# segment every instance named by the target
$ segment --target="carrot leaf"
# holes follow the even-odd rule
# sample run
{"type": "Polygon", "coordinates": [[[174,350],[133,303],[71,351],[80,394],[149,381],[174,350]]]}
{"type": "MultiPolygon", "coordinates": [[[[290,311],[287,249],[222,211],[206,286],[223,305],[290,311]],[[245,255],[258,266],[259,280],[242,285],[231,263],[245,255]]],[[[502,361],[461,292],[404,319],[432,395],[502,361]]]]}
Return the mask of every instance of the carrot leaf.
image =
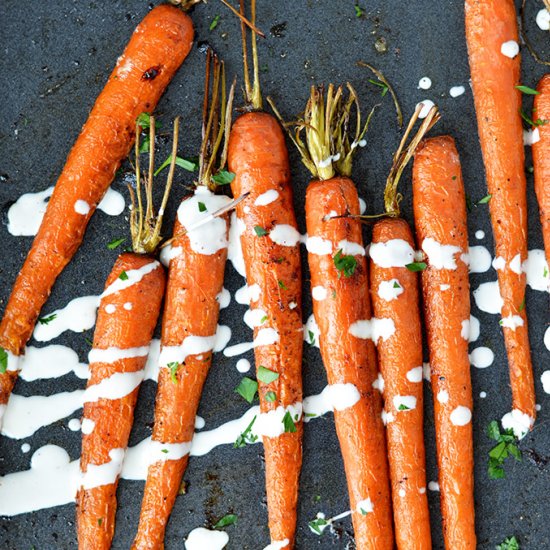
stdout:
{"type": "Polygon", "coordinates": [[[534,126],[536,127],[546,125],[548,122],[548,120],[538,118],[538,119],[534,120],[526,114],[524,110],[520,108],[519,113],[523,120],[530,126],[534,126]]]}
{"type": "Polygon", "coordinates": [[[258,440],[258,436],[252,433],[252,427],[256,420],[257,416],[254,416],[252,420],[244,431],[239,435],[237,439],[234,443],[234,448],[241,448],[249,444],[254,443],[258,440]]]}
{"type": "Polygon", "coordinates": [[[530,95],[538,95],[541,93],[536,90],[527,86],[521,85],[517,85],[514,87],[523,93],[523,94],[530,95]]]}
{"type": "Polygon", "coordinates": [[[368,82],[381,88],[381,97],[384,97],[387,93],[389,89],[389,87],[383,82],[377,81],[373,79],[368,79],[368,82]]]}
{"type": "Polygon", "coordinates": [[[259,225],[255,225],[257,226],[254,226],[254,230],[255,234],[259,237],[265,236],[269,233],[268,232],[266,229],[259,225]]]}
{"type": "Polygon", "coordinates": [[[4,374],[7,370],[8,364],[8,355],[6,351],[3,347],[0,347],[0,373],[4,374]]]}
{"type": "Polygon", "coordinates": [[[235,177],[235,174],[226,170],[219,170],[217,173],[211,176],[211,180],[218,186],[226,185],[232,183],[235,177]]]}
{"type": "Polygon", "coordinates": [[[214,526],[213,525],[214,529],[219,529],[235,524],[237,521],[237,516],[234,514],[227,514],[218,520],[214,526]]]}
{"type": "Polygon", "coordinates": [[[46,317],[42,317],[38,319],[39,323],[42,325],[47,325],[57,317],[57,314],[55,313],[52,314],[46,317]]]}
{"type": "Polygon", "coordinates": [[[270,391],[265,394],[265,399],[266,401],[271,403],[276,401],[277,397],[277,395],[275,392],[271,391],[270,391]]]}
{"type": "Polygon", "coordinates": [[[295,433],[297,430],[295,423],[289,411],[287,411],[284,416],[283,419],[283,424],[285,433],[295,433]]]}
{"type": "Polygon", "coordinates": [[[257,369],[257,376],[258,380],[266,384],[268,384],[278,379],[280,374],[261,365],[257,369]]]}
{"type": "Polygon", "coordinates": [[[258,382],[248,377],[244,377],[236,388],[235,392],[242,396],[247,402],[251,404],[255,397],[256,393],[258,389],[258,382]]]}
{"type": "Polygon", "coordinates": [[[428,265],[424,262],[413,262],[411,263],[410,263],[405,266],[409,271],[416,272],[422,271],[426,269],[428,265]]]}
{"type": "Polygon", "coordinates": [[[110,250],[114,250],[115,249],[124,243],[127,240],[124,238],[120,238],[118,239],[114,239],[107,244],[107,248],[110,250]]]}
{"type": "Polygon", "coordinates": [[[357,266],[357,262],[355,258],[356,257],[343,255],[341,249],[339,249],[333,258],[334,264],[339,273],[338,274],[338,278],[343,273],[346,278],[351,277],[354,273],[357,266]]]}
{"type": "Polygon", "coordinates": [[[506,538],[501,544],[500,544],[496,546],[496,550],[520,550],[520,546],[518,541],[515,536],[514,536],[506,538]]]}
{"type": "MultiPolygon", "coordinates": [[[[194,160],[190,159],[186,159],[178,156],[176,156],[175,164],[180,167],[190,172],[193,172],[197,170],[197,164],[194,160]]],[[[172,158],[171,153],[167,158],[155,171],[153,175],[156,177],[159,173],[171,164],[172,158]]]]}

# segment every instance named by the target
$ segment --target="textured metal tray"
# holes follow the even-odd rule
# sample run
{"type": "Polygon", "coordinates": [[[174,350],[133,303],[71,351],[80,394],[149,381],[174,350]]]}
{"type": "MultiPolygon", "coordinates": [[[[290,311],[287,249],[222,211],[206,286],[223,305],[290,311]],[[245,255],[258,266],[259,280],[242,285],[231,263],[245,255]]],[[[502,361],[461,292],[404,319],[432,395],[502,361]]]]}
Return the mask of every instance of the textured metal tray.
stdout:
{"type": "MultiPolygon", "coordinates": [[[[356,18],[353,1],[309,0],[259,0],[258,24],[268,35],[260,44],[263,94],[272,96],[288,119],[303,109],[310,84],[352,81],[359,91],[364,108],[382,101],[368,134],[368,147],[360,152],[355,163],[354,177],[370,213],[382,210],[382,187],[400,136],[389,97],[381,101],[378,90],[366,82],[371,75],[354,63],[361,58],[381,68],[396,88],[406,117],[411,114],[417,102],[428,97],[439,105],[443,116],[434,133],[451,133],[456,139],[462,160],[466,189],[474,202],[486,194],[473,107],[463,27],[463,1],[455,0],[400,2],[396,0],[360,0],[365,16],[356,18]],[[434,83],[429,91],[417,90],[418,79],[428,75],[434,83]],[[455,99],[449,97],[450,86],[464,85],[467,93],[455,99]],[[380,37],[386,40],[387,52],[379,53],[374,46],[380,37]]],[[[0,72],[3,82],[3,100],[0,104],[0,203],[4,220],[8,205],[23,193],[41,190],[54,183],[86,116],[132,31],[152,4],[138,0],[33,2],[6,0],[0,5],[0,72]]],[[[495,351],[495,363],[486,370],[473,369],[476,496],[479,548],[489,549],[514,533],[526,549],[550,548],[550,525],[547,512],[550,487],[550,398],[541,391],[540,376],[550,359],[542,340],[548,321],[548,295],[527,291],[527,300],[537,391],[542,408],[535,430],[522,441],[523,462],[506,464],[506,480],[490,481],[486,473],[487,453],[492,443],[485,434],[486,425],[509,410],[511,401],[504,347],[497,317],[481,313],[473,305],[472,312],[483,322],[480,342],[495,351]],[[478,398],[480,391],[487,391],[487,399],[478,398]]],[[[261,445],[237,449],[222,445],[204,457],[192,458],[187,472],[188,494],[178,498],[167,532],[166,548],[183,548],[185,536],[196,526],[209,526],[226,513],[238,514],[238,524],[227,529],[230,539],[227,549],[263,548],[268,542],[261,445]]],[[[319,510],[331,516],[347,510],[347,491],[331,414],[306,425],[297,548],[353,548],[351,521],[347,518],[318,538],[306,526],[319,510]]],[[[51,311],[79,295],[98,294],[117,254],[104,246],[112,239],[128,233],[124,216],[112,218],[98,212],[92,219],[84,243],[57,283],[45,310],[51,311]]],[[[7,550],[76,548],[73,504],[0,520],[0,547],[7,550]]],[[[157,107],[167,124],[176,113],[184,115],[181,155],[195,155],[198,149],[204,54],[196,46],[157,107]]],[[[248,405],[232,391],[241,377],[234,366],[236,361],[217,353],[200,408],[207,430],[242,414],[248,405]]],[[[229,75],[241,75],[238,24],[225,8],[213,1],[193,10],[197,42],[208,41],[227,62],[229,75]],[[208,27],[216,14],[223,16],[213,32],[208,27]]],[[[129,548],[136,530],[143,482],[120,482],[115,549],[129,548]]],[[[13,238],[1,224],[0,309],[4,308],[12,283],[31,244],[31,238],[13,238]]],[[[69,431],[66,420],[40,430],[29,442],[33,450],[49,442],[65,447],[73,460],[80,455],[80,434],[69,431]]],[[[141,390],[131,445],[151,433],[155,387],[150,381],[141,390]]],[[[305,345],[304,384],[306,395],[319,392],[327,383],[318,350],[305,345]]],[[[29,468],[30,454],[21,454],[21,441],[0,438],[0,474],[29,468]]],[[[17,382],[16,392],[23,395],[46,394],[82,387],[83,381],[69,375],[59,379],[31,383],[17,382]]],[[[303,202],[308,175],[291,148],[296,211],[304,232],[303,202]]],[[[426,386],[426,435],[429,481],[436,478],[430,389],[426,386]]],[[[530,248],[542,248],[532,176],[528,174],[530,248]]],[[[241,319],[246,308],[234,302],[221,313],[221,322],[230,325],[239,341],[248,333],[241,319]]],[[[483,229],[488,237],[480,244],[493,248],[486,205],[473,209],[468,220],[472,244],[475,230],[483,229]]],[[[434,548],[442,548],[438,493],[429,492],[434,548]]],[[[74,348],[85,361],[91,331],[84,334],[66,333],[57,340],[74,348]]],[[[545,70],[523,51],[523,81],[532,87],[545,70]]],[[[532,37],[542,47],[547,37],[535,27],[534,15],[543,3],[529,2],[528,17],[532,37]]],[[[172,219],[189,174],[179,171],[168,218],[172,219]]],[[[404,215],[411,221],[411,199],[408,171],[402,184],[404,215]]],[[[233,293],[243,282],[229,265],[226,285],[233,293]]],[[[497,275],[492,271],[471,277],[472,289],[497,275]]],[[[126,192],[121,178],[116,180],[113,188],[126,192]]],[[[305,316],[312,310],[306,291],[305,316]]]]}

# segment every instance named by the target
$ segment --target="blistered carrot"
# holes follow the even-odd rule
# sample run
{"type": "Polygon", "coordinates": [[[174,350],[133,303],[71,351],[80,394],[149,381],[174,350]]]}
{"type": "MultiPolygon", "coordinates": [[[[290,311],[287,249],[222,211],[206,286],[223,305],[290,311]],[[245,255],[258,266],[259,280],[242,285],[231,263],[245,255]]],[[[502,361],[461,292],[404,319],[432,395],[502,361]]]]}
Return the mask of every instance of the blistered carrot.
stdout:
{"type": "Polygon", "coordinates": [[[470,314],[470,302],[467,257],[468,245],[465,195],[459,157],[453,140],[449,135],[425,140],[415,156],[413,171],[413,201],[417,241],[424,254],[425,269],[422,273],[424,313],[428,339],[434,407],[437,452],[445,548],[475,549],[473,452],[472,417],[473,404],[468,349],[470,314]]]}
{"type": "MultiPolygon", "coordinates": [[[[271,541],[279,543],[279,548],[293,548],[295,534],[299,479],[302,461],[302,344],[300,239],[293,207],[289,162],[283,131],[275,118],[261,110],[262,102],[259,85],[255,34],[252,39],[254,66],[254,85],[248,77],[245,26],[243,21],[243,51],[245,62],[245,87],[249,111],[236,120],[231,131],[228,155],[229,170],[236,175],[230,186],[235,197],[248,193],[247,198],[237,208],[237,215],[242,225],[241,241],[248,285],[259,290],[251,295],[251,308],[265,312],[254,331],[256,368],[258,377],[261,418],[257,423],[268,427],[263,434],[265,456],[267,503],[271,541]]],[[[255,4],[253,0],[251,21],[255,21],[255,4]]],[[[245,3],[241,1],[241,13],[245,3]]]]}
{"type": "MultiPolygon", "coordinates": [[[[134,410],[153,332],[158,320],[165,287],[165,274],[162,265],[152,257],[161,239],[160,234],[162,214],[155,216],[151,202],[154,166],[154,120],[151,116],[150,133],[150,158],[148,178],[145,184],[146,210],[142,208],[142,179],[139,160],[139,142],[135,141],[136,191],[131,190],[132,202],[131,227],[134,253],[123,253],[117,260],[108,278],[100,301],[90,360],[90,376],[85,394],[82,427],[83,437],[80,464],[82,475],[77,495],[77,528],[79,548],[83,550],[101,550],[110,548],[115,526],[117,484],[133,421],[134,410]]],[[[164,212],[174,172],[177,149],[178,122],[176,118],[174,126],[174,142],[167,184],[160,212],[164,212]]]]}
{"type": "Polygon", "coordinates": [[[431,549],[432,545],[426,486],[426,476],[423,419],[423,376],[422,327],[419,309],[418,274],[410,269],[414,259],[415,244],[410,226],[400,215],[399,203],[402,196],[396,190],[402,172],[423,136],[440,117],[434,107],[409,145],[405,147],[407,138],[419,114],[420,106],[413,116],[399,148],[394,157],[394,162],[387,182],[385,196],[386,218],[375,223],[370,248],[370,288],[374,315],[378,322],[392,322],[394,331],[391,336],[378,342],[378,359],[381,376],[377,382],[377,387],[383,393],[392,494],[396,544],[399,549],[431,549]]]}
{"type": "Polygon", "coordinates": [[[0,405],[7,403],[17,376],[19,356],[23,354],[41,309],[48,297],[57,277],[72,258],[81,243],[88,222],[112,180],[121,162],[128,154],[135,137],[135,120],[143,112],[152,112],[167,85],[191,49],[194,33],[191,20],[182,10],[172,6],[160,5],[149,12],[136,29],[99,97],[69,155],[63,170],[57,182],[42,223],[26,260],[17,278],[0,326],[0,345],[9,355],[7,369],[0,374],[0,405]]]}
{"type": "Polygon", "coordinates": [[[508,357],[515,423],[521,425],[516,431],[517,435],[524,435],[532,425],[536,416],[534,384],[525,305],[526,276],[521,267],[527,257],[527,211],[522,122],[520,114],[522,93],[515,86],[520,84],[520,60],[518,40],[517,16],[513,0],[465,0],[466,35],[480,142],[484,160],[488,192],[490,196],[489,206],[495,241],[496,256],[503,266],[498,272],[499,286],[503,302],[501,323],[508,357]]]}
{"type": "Polygon", "coordinates": [[[349,97],[344,99],[343,89],[329,85],[325,101],[323,89],[312,87],[304,118],[299,124],[297,136],[291,134],[304,162],[315,178],[308,186],[306,193],[307,244],[313,302],[313,312],[320,331],[319,344],[327,375],[335,418],[335,423],[345,467],[356,545],[358,549],[391,549],[394,545],[386,448],[380,392],[373,387],[377,376],[375,340],[388,337],[392,327],[378,326],[371,316],[367,265],[363,243],[359,200],[356,188],[350,177],[353,152],[362,144],[366,126],[362,128],[358,106],[356,130],[353,140],[346,134],[350,121],[350,111],[357,102],[355,91],[348,83],[349,97]],[[305,142],[300,136],[305,130],[305,142]]]}
{"type": "Polygon", "coordinates": [[[209,52],[207,62],[203,119],[203,142],[199,163],[199,179],[193,194],[183,200],[179,208],[169,251],[169,271],[163,319],[159,379],[156,400],[151,457],[144,493],[138,530],[132,549],[163,549],[165,529],[182,481],[188,460],[201,393],[210,368],[219,312],[218,297],[223,288],[224,272],[227,255],[228,216],[216,217],[193,231],[192,226],[203,221],[231,201],[228,197],[216,194],[216,177],[225,165],[225,148],[221,137],[229,135],[233,88],[226,103],[225,78],[223,64],[209,52]],[[213,78],[211,106],[208,110],[210,71],[213,63],[213,78]]]}
{"type": "Polygon", "coordinates": [[[533,129],[539,139],[534,140],[532,145],[534,176],[535,180],[535,189],[539,206],[543,237],[547,261],[550,266],[550,74],[547,74],[542,77],[537,87],[538,95],[535,96],[533,114],[534,121],[541,121],[533,129]]]}

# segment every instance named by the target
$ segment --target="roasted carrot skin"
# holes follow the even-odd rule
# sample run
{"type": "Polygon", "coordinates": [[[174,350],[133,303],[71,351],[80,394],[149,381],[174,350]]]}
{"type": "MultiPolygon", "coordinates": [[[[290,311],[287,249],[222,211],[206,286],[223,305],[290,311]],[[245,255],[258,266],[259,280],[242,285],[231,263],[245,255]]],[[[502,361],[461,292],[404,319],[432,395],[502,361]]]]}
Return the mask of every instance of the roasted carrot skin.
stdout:
{"type": "Polygon", "coordinates": [[[518,257],[520,267],[527,258],[527,210],[522,121],[519,113],[521,106],[521,92],[514,87],[520,84],[520,54],[511,59],[501,52],[502,44],[512,40],[518,42],[517,16],[513,0],[465,0],[465,28],[480,141],[484,161],[488,191],[491,196],[489,206],[495,241],[496,256],[505,259],[505,268],[498,271],[499,286],[503,301],[502,318],[521,319],[513,329],[504,325],[503,330],[508,358],[513,402],[513,407],[528,415],[534,421],[536,415],[534,385],[526,313],[524,302],[526,283],[526,274],[514,267],[513,259],[518,257]]]}
{"type": "MultiPolygon", "coordinates": [[[[161,265],[127,288],[102,298],[99,308],[93,344],[93,349],[107,349],[113,347],[122,349],[148,346],[158,319],[165,286],[165,276],[161,265]],[[109,314],[104,308],[109,304],[115,305],[115,311],[109,314]],[[132,304],[130,311],[123,306],[128,303],[132,304]]],[[[96,402],[88,402],[84,404],[83,418],[94,422],[93,432],[83,435],[82,451],[80,463],[81,471],[85,474],[91,465],[100,465],[112,461],[109,452],[114,449],[126,449],[133,422],[133,414],[140,386],[120,399],[100,399],[96,402]]],[[[105,550],[110,549],[115,527],[117,477],[114,482],[87,489],[80,488],[77,495],[77,526],[79,550],[105,550]]],[[[95,385],[115,374],[139,371],[145,367],[147,355],[122,359],[109,363],[91,362],[90,367],[90,377],[88,387],[95,385]]],[[[106,288],[117,280],[122,272],[138,269],[154,261],[151,257],[132,254],[122,254],[117,260],[107,280],[106,288]]]]}
{"type": "MultiPolygon", "coordinates": [[[[210,256],[194,252],[180,222],[176,219],[172,249],[181,248],[181,252],[170,261],[163,319],[161,346],[179,346],[187,336],[210,336],[216,333],[219,314],[219,304],[217,297],[223,288],[224,272],[228,248],[222,248],[210,256]]],[[[153,441],[168,443],[190,442],[194,434],[195,420],[202,392],[212,361],[212,351],[188,356],[175,372],[175,381],[169,368],[160,368],[155,411],[155,420],[152,437],[153,441]]],[[[182,478],[188,462],[189,454],[180,459],[158,461],[149,466],[142,504],[138,529],[132,548],[138,550],[162,549],[166,526],[176,498],[180,490],[182,478]]]]}
{"type": "Polygon", "coordinates": [[[424,311],[430,356],[431,380],[434,399],[434,413],[445,548],[476,549],[476,542],[474,512],[473,440],[471,416],[473,406],[468,349],[468,338],[464,336],[463,322],[470,319],[470,304],[468,267],[462,256],[468,249],[465,195],[459,157],[453,139],[448,135],[424,140],[415,156],[413,171],[413,203],[418,246],[424,250],[428,250],[424,239],[432,239],[440,244],[458,247],[453,254],[457,269],[435,267],[426,257],[428,266],[422,273],[424,311]]]}
{"type": "MultiPolygon", "coordinates": [[[[381,339],[377,346],[379,366],[383,380],[383,392],[387,422],[387,442],[392,494],[396,544],[399,549],[409,549],[414,542],[414,549],[432,549],[429,512],[426,491],[426,475],[423,424],[423,385],[422,366],[423,362],[421,321],[419,309],[418,275],[403,266],[384,266],[371,259],[370,268],[370,287],[374,316],[379,319],[392,319],[396,331],[388,340],[381,339]],[[393,399],[402,396],[412,396],[416,401],[415,407],[409,410],[400,411],[393,399]],[[389,286],[396,293],[396,298],[388,298],[383,289],[389,286]]],[[[380,244],[388,246],[394,240],[405,241],[413,251],[415,246],[411,228],[405,220],[397,218],[387,218],[374,224],[371,247],[380,244]]]]}
{"type": "MultiPolygon", "coordinates": [[[[112,180],[121,162],[128,154],[134,140],[136,118],[143,112],[152,112],[164,90],[191,49],[194,33],[191,20],[182,10],[168,5],[161,5],[151,10],[136,29],[103,90],[97,99],[89,117],[71,151],[56,185],[41,226],[26,260],[17,278],[0,326],[0,346],[16,355],[21,355],[30,337],[40,311],[48,297],[57,277],[72,258],[81,243],[88,222],[112,180]],[[88,214],[80,214],[75,211],[75,203],[80,199],[90,205],[88,214]]],[[[18,374],[15,370],[0,374],[0,404],[6,404],[18,374]]]]}
{"type": "MultiPolygon", "coordinates": [[[[536,127],[539,133],[540,140],[532,144],[533,161],[535,184],[535,189],[539,206],[543,237],[547,260],[550,265],[550,122],[536,127]]],[[[534,118],[544,121],[550,121],[550,73],[543,76],[538,85],[537,90],[540,94],[535,96],[534,103],[534,118]]]]}
{"type": "MultiPolygon", "coordinates": [[[[260,327],[255,328],[254,335],[264,328],[277,330],[279,338],[276,344],[256,347],[255,352],[256,367],[262,366],[279,374],[278,379],[269,384],[259,382],[260,409],[262,413],[302,402],[302,352],[301,275],[300,254],[298,241],[290,246],[275,243],[268,235],[258,236],[254,229],[257,225],[269,232],[279,225],[288,225],[298,231],[293,208],[288,155],[281,127],[273,117],[263,112],[249,112],[238,118],[233,126],[229,142],[228,167],[236,176],[231,185],[234,198],[249,192],[248,197],[237,206],[237,215],[246,227],[241,240],[246,269],[247,284],[260,286],[259,299],[251,302],[251,307],[262,309],[268,318],[260,327]],[[265,206],[254,205],[258,196],[273,189],[278,192],[277,200],[265,206]],[[265,394],[273,391],[278,398],[273,402],[266,401],[265,394]]],[[[264,437],[266,484],[270,533],[272,541],[289,541],[287,548],[292,548],[295,534],[299,479],[302,460],[302,419],[295,422],[296,431],[284,433],[278,437],[264,437]]]]}
{"type": "Polygon", "coordinates": [[[359,215],[359,199],[353,182],[347,177],[336,177],[326,181],[313,181],[308,187],[306,194],[306,217],[308,237],[319,237],[332,243],[332,253],[321,255],[310,251],[308,255],[312,289],[319,286],[326,288],[326,299],[313,301],[314,314],[320,330],[319,344],[329,384],[352,384],[357,388],[360,398],[354,405],[334,412],[335,423],[345,467],[357,549],[390,549],[394,547],[392,528],[391,504],[384,429],[381,416],[382,406],[380,393],[372,386],[377,377],[376,352],[373,340],[357,338],[350,333],[350,326],[358,320],[371,320],[371,310],[368,286],[368,273],[365,255],[355,255],[356,265],[355,272],[347,278],[335,267],[334,257],[342,240],[362,245],[361,222],[350,218],[330,218],[334,216],[359,215]],[[360,504],[368,499],[372,502],[372,512],[365,503],[361,513],[360,504]]]}

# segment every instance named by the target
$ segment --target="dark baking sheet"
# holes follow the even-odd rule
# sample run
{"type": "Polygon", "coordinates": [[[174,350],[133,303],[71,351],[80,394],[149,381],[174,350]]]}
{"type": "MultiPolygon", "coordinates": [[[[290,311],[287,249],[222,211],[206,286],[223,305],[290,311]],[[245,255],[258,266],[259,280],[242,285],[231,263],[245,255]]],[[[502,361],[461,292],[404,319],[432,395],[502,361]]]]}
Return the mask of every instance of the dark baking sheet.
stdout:
{"type": "MultiPolygon", "coordinates": [[[[439,104],[443,117],[434,132],[454,135],[462,158],[466,189],[474,202],[486,194],[471,93],[463,29],[463,0],[401,2],[397,0],[360,0],[365,16],[356,18],[353,1],[311,0],[259,0],[258,24],[268,35],[260,44],[263,94],[272,96],[288,119],[303,109],[310,84],[351,81],[359,91],[364,108],[380,101],[378,90],[366,82],[371,75],[354,64],[362,58],[382,69],[396,88],[406,117],[420,99],[431,98],[439,104]],[[452,85],[466,85],[466,94],[453,100],[447,93],[452,85]],[[429,91],[417,90],[418,79],[428,75],[434,83],[429,91]],[[378,53],[373,44],[381,37],[387,41],[387,53],[378,53]]],[[[136,24],[153,4],[137,0],[32,2],[4,0],[0,6],[1,68],[4,100],[0,103],[0,203],[4,222],[0,227],[2,258],[0,265],[0,309],[4,307],[14,279],[31,244],[31,238],[12,238],[5,225],[6,208],[23,193],[41,190],[54,183],[84,120],[136,24]]],[[[481,313],[472,305],[472,313],[482,321],[482,333],[477,345],[488,345],[495,353],[494,365],[484,370],[472,369],[475,409],[477,531],[480,548],[490,549],[514,533],[526,549],[550,548],[548,509],[550,485],[550,398],[541,391],[540,376],[549,361],[542,337],[548,324],[548,296],[528,290],[527,299],[537,392],[542,408],[534,431],[522,441],[523,463],[506,463],[507,479],[490,481],[486,473],[487,453],[492,444],[485,434],[487,424],[510,410],[507,364],[497,317],[481,313]],[[482,390],[488,393],[486,400],[478,397],[482,390]]],[[[238,524],[228,528],[230,548],[263,548],[268,542],[261,445],[236,450],[223,445],[204,457],[193,458],[184,478],[189,484],[188,494],[178,498],[167,532],[166,548],[183,548],[186,535],[197,526],[210,526],[227,512],[238,514],[238,524]]],[[[350,518],[337,523],[334,531],[317,538],[306,526],[319,510],[331,517],[348,509],[346,485],[331,414],[306,425],[297,538],[297,548],[353,548],[350,518]]],[[[93,217],[81,249],[59,279],[45,310],[50,311],[83,294],[98,294],[117,254],[104,244],[128,232],[124,216],[113,218],[100,213],[93,217]]],[[[4,549],[75,549],[74,504],[0,520],[0,547],[4,549]]],[[[391,103],[385,98],[368,134],[369,146],[358,155],[353,174],[371,213],[382,210],[382,188],[399,136],[391,103]]],[[[183,115],[181,154],[194,155],[198,149],[204,54],[196,46],[157,107],[167,123],[176,114],[183,115]]],[[[234,366],[236,361],[217,353],[199,411],[209,429],[243,413],[248,405],[232,391],[241,377],[234,366]]],[[[229,75],[241,75],[238,23],[217,1],[194,9],[197,42],[208,41],[227,62],[229,75]],[[215,31],[209,31],[209,24],[217,13],[222,16],[215,31]]],[[[120,482],[116,537],[112,548],[129,548],[136,530],[143,482],[120,482]]],[[[73,460],[80,455],[80,432],[70,432],[66,420],[43,429],[28,440],[33,450],[49,442],[66,448],[73,460]]],[[[131,445],[150,434],[155,386],[147,381],[142,388],[131,445]]],[[[317,349],[304,346],[304,394],[318,393],[327,382],[317,349]]],[[[0,474],[27,469],[32,453],[21,454],[21,442],[1,437],[0,474]]],[[[17,394],[47,394],[80,388],[84,383],[70,374],[61,379],[16,384],[17,394]]],[[[304,231],[303,204],[308,175],[291,148],[296,210],[304,231]]],[[[430,388],[425,384],[428,480],[436,479],[430,388]]],[[[241,342],[248,333],[241,319],[246,309],[232,301],[231,307],[222,311],[220,322],[230,325],[241,342]]],[[[482,243],[492,249],[492,240],[486,207],[477,207],[470,213],[471,244],[476,244],[473,232],[482,228],[488,236],[482,243]]],[[[543,247],[531,178],[529,174],[530,248],[543,247]]],[[[442,548],[438,493],[429,492],[434,548],[442,548]]],[[[532,87],[544,71],[523,49],[523,82],[532,87]]],[[[535,26],[534,15],[543,2],[531,1],[527,12],[532,39],[542,48],[548,37],[535,26]]],[[[85,361],[88,349],[84,334],[65,333],[57,340],[74,348],[85,361]]],[[[189,174],[180,171],[168,218],[172,217],[189,174]]],[[[407,174],[403,181],[403,214],[411,220],[410,188],[407,174]]],[[[226,287],[234,292],[243,281],[228,265],[226,287]]],[[[472,288],[497,276],[492,271],[471,277],[472,288]]],[[[116,179],[114,188],[126,193],[122,180],[116,179]]],[[[305,319],[312,308],[306,291],[305,319]]]]}

